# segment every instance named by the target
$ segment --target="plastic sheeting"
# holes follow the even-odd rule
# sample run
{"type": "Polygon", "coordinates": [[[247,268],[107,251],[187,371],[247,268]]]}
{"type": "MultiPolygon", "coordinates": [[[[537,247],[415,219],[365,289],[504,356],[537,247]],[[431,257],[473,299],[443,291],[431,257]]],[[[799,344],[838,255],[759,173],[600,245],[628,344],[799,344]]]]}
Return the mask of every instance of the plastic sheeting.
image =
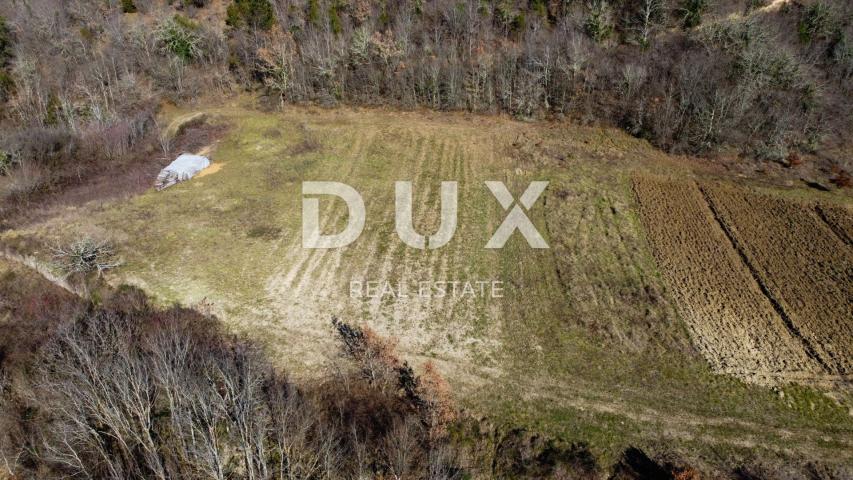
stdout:
{"type": "Polygon", "coordinates": [[[210,165],[210,160],[206,157],[200,155],[186,154],[182,154],[160,172],[155,183],[156,190],[162,190],[180,182],[188,180],[210,165]]]}

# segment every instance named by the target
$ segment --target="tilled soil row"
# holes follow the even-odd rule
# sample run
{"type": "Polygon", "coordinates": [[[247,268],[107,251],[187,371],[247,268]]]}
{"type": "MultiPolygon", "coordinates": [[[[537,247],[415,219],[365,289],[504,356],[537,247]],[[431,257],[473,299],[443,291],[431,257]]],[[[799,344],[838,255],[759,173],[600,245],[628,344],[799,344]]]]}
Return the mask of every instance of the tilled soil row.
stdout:
{"type": "Polygon", "coordinates": [[[702,193],[694,183],[638,175],[633,182],[641,213],[658,264],[691,333],[693,341],[715,370],[735,375],[755,383],[775,384],[787,379],[823,381],[824,374],[822,366],[807,354],[802,341],[794,336],[724,231],[702,193]]]}
{"type": "Polygon", "coordinates": [[[730,232],[746,263],[754,272],[757,280],[793,334],[802,340],[806,352],[817,358],[827,372],[836,375],[849,375],[853,369],[853,300],[853,250],[810,208],[782,199],[749,191],[741,187],[715,183],[702,185],[701,189],[712,208],[717,212],[723,228],[730,232]]]}
{"type": "Polygon", "coordinates": [[[804,337],[797,324],[793,321],[775,295],[767,286],[761,275],[745,252],[745,248],[732,230],[731,226],[722,218],[716,205],[711,199],[706,189],[699,187],[701,192],[716,221],[747,268],[758,286],[770,302],[776,312],[794,337],[802,343],[803,348],[808,356],[819,364],[824,371],[831,371],[832,369],[818,353],[812,345],[809,339],[804,337]]]}
{"type": "Polygon", "coordinates": [[[819,204],[815,206],[815,211],[818,215],[840,239],[844,243],[849,247],[853,247],[853,212],[842,207],[819,204]]]}

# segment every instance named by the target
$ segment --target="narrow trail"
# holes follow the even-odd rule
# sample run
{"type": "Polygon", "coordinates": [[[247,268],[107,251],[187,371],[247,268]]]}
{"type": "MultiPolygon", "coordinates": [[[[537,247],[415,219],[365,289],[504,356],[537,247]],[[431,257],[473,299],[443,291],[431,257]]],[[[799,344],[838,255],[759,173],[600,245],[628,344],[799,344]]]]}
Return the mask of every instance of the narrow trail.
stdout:
{"type": "MultiPolygon", "coordinates": [[[[794,456],[806,454],[814,458],[848,462],[853,461],[853,436],[848,432],[838,432],[832,433],[808,427],[785,427],[727,416],[710,416],[678,410],[664,410],[622,401],[604,392],[598,393],[584,385],[579,385],[573,382],[551,382],[544,388],[542,382],[530,378],[511,380],[494,370],[474,366],[457,380],[469,385],[485,386],[505,382],[510,383],[515,391],[524,393],[525,401],[539,399],[584,412],[619,416],[637,423],[654,426],[663,438],[686,441],[697,440],[710,444],[752,449],[757,447],[794,456]],[[768,434],[784,442],[784,447],[767,442],[768,434]],[[826,444],[833,443],[846,447],[842,456],[834,446],[821,447],[822,443],[826,444]],[[730,433],[732,428],[738,431],[730,433]]],[[[438,364],[439,368],[447,371],[452,370],[454,363],[425,357],[438,364]]],[[[400,352],[405,356],[414,359],[418,357],[414,352],[400,352]]]]}
{"type": "Polygon", "coordinates": [[[40,275],[46,280],[60,288],[78,296],[83,297],[87,296],[86,292],[83,288],[70,284],[66,278],[59,276],[52,272],[50,268],[32,256],[26,256],[10,251],[7,247],[0,249],[0,257],[25,267],[40,275]]]}
{"type": "Polygon", "coordinates": [[[665,437],[681,440],[701,440],[707,443],[733,446],[750,449],[759,447],[786,454],[805,454],[847,462],[853,460],[853,437],[845,433],[830,434],[826,432],[806,427],[795,427],[785,428],[724,416],[706,416],[685,412],[662,411],[644,406],[633,405],[622,402],[584,396],[583,391],[566,384],[552,387],[559,390],[559,394],[542,388],[533,382],[516,382],[521,389],[534,397],[557,401],[562,405],[583,411],[622,416],[635,422],[659,426],[661,434],[665,437]],[[825,448],[820,447],[821,442],[828,443],[830,440],[846,447],[845,454],[840,454],[839,450],[831,447],[825,448]],[[765,440],[768,434],[785,441],[786,447],[775,446],[765,440]],[[725,435],[708,430],[716,428],[724,430],[737,427],[737,434],[725,435]]]}

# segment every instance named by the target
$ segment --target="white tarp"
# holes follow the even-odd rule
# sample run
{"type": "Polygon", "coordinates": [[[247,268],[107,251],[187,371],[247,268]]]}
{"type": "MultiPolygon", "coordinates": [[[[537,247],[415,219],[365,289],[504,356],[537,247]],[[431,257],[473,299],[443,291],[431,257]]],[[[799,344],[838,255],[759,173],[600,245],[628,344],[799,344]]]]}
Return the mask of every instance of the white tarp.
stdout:
{"type": "Polygon", "coordinates": [[[155,189],[161,190],[180,182],[188,180],[210,165],[210,160],[206,157],[200,155],[186,154],[182,154],[160,172],[155,183],[155,189]]]}

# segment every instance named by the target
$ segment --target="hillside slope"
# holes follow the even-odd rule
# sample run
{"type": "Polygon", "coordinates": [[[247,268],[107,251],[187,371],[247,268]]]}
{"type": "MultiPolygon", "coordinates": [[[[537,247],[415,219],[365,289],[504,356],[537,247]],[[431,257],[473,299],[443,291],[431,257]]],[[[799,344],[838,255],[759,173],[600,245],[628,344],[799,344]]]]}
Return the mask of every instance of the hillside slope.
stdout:
{"type": "MultiPolygon", "coordinates": [[[[594,452],[606,457],[616,455],[629,445],[676,450],[711,463],[720,448],[735,456],[765,455],[782,460],[801,457],[849,464],[853,426],[846,387],[833,387],[832,398],[811,387],[785,385],[772,389],[715,373],[731,371],[750,381],[756,378],[748,361],[734,369],[718,368],[690,323],[692,314],[712,320],[717,312],[687,312],[670,274],[654,255],[655,229],[646,240],[648,214],[639,208],[632,180],[639,175],[667,174],[687,179],[708,176],[689,170],[689,162],[663,155],[645,143],[617,131],[563,124],[527,124],[494,117],[293,108],[279,114],[263,113],[237,102],[205,109],[212,122],[229,126],[226,135],[208,149],[216,170],[162,192],[149,191],[129,199],[58,209],[49,219],[3,233],[0,240],[8,248],[49,261],[49,246],[84,236],[111,239],[124,257],[123,265],[107,275],[108,282],[137,284],[162,302],[204,306],[236,330],[264,342],[288,370],[307,373],[325,363],[329,351],[331,316],[366,324],[395,339],[408,358],[433,359],[452,384],[459,400],[475,411],[497,418],[530,424],[573,440],[590,442],[594,452]],[[301,181],[332,180],[347,183],[361,192],[368,214],[363,235],[347,248],[323,250],[301,248],[301,181]],[[459,222],[451,243],[434,251],[405,247],[394,231],[394,181],[413,181],[415,225],[420,232],[433,232],[438,226],[440,180],[459,181],[459,222]],[[531,181],[546,179],[550,185],[528,214],[551,248],[531,249],[517,233],[501,251],[483,248],[505,213],[483,182],[500,179],[517,198],[531,181]],[[503,281],[502,298],[470,296],[353,298],[349,282],[370,280],[395,286],[420,280],[503,281]]],[[[326,229],[342,228],[345,220],[343,205],[321,203],[326,229]]],[[[844,218],[846,198],[828,193],[821,198],[844,218]]],[[[664,227],[678,228],[667,216],[659,220],[664,227]]]]}

